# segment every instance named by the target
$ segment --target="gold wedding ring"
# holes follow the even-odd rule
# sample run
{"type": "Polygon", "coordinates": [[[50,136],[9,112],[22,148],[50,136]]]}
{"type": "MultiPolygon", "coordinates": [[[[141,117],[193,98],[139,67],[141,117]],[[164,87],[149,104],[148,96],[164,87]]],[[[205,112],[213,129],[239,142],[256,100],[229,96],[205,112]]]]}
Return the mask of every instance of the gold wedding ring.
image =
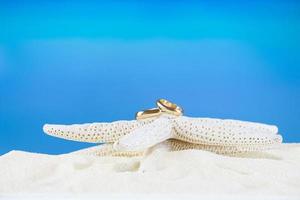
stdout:
{"type": "Polygon", "coordinates": [[[183,109],[177,105],[176,104],[164,99],[158,99],[156,103],[159,109],[163,112],[177,116],[179,116],[183,115],[183,109]]]}
{"type": "Polygon", "coordinates": [[[148,118],[157,117],[161,115],[163,113],[171,114],[172,115],[179,116],[183,115],[183,109],[177,105],[176,104],[164,99],[158,99],[156,103],[158,107],[159,108],[154,108],[142,111],[137,112],[136,115],[136,119],[139,120],[145,119],[148,118]]]}
{"type": "Polygon", "coordinates": [[[156,117],[160,115],[161,114],[161,110],[158,108],[151,108],[153,109],[143,110],[145,111],[140,111],[136,113],[136,119],[139,120],[149,118],[156,117]]]}

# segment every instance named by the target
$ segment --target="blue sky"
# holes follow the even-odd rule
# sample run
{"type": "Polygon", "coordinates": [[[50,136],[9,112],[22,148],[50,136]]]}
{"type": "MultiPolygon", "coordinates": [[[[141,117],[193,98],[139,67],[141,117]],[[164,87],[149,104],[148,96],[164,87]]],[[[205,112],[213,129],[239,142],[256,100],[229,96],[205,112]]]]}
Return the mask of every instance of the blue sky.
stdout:
{"type": "Polygon", "coordinates": [[[44,135],[41,128],[44,123],[78,123],[98,121],[111,121],[121,119],[132,119],[136,111],[154,106],[155,99],[163,97],[172,100],[183,106],[188,116],[229,118],[261,122],[277,125],[286,142],[300,142],[300,136],[300,56],[300,4],[295,1],[217,1],[204,2],[198,1],[131,1],[88,2],[82,1],[6,1],[0,1],[0,92],[0,155],[14,149],[55,154],[67,152],[92,145],[58,139],[44,135]]]}

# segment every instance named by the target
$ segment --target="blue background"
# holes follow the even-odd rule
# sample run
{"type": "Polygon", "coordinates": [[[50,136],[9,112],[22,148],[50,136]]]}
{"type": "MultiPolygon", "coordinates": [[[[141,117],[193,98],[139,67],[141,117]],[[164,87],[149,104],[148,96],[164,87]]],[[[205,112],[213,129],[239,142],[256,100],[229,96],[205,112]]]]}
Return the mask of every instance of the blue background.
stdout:
{"type": "Polygon", "coordinates": [[[278,125],[285,142],[300,142],[300,55],[300,4],[296,1],[208,1],[117,1],[85,3],[85,1],[21,1],[1,1],[0,6],[0,155],[14,149],[54,154],[67,152],[92,145],[58,139],[43,134],[41,126],[45,123],[60,123],[64,124],[125,119],[133,119],[136,111],[152,107],[157,98],[167,98],[183,106],[188,116],[230,118],[274,124],[278,125]]]}

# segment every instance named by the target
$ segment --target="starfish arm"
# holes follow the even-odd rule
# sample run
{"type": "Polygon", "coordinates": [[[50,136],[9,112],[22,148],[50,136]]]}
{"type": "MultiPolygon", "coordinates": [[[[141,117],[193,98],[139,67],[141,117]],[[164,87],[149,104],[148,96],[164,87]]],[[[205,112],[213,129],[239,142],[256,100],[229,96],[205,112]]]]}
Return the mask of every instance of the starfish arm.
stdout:
{"type": "Polygon", "coordinates": [[[142,156],[144,153],[144,151],[135,151],[131,152],[123,151],[118,151],[114,150],[112,142],[108,144],[103,144],[92,147],[87,148],[80,150],[72,152],[71,154],[79,155],[98,156],[102,157],[103,156],[116,156],[125,157],[142,156]]]}
{"type": "Polygon", "coordinates": [[[121,121],[117,121],[109,123],[89,123],[83,124],[63,125],[45,124],[43,127],[43,131],[47,134],[52,136],[70,140],[77,141],[95,143],[111,143],[117,141],[121,137],[129,133],[135,129],[140,127],[146,124],[151,122],[151,120],[147,120],[139,121],[134,120],[128,121],[123,120],[121,121]]]}
{"type": "Polygon", "coordinates": [[[250,145],[254,146],[267,145],[271,145],[278,144],[282,142],[282,137],[278,134],[278,130],[276,126],[267,125],[258,123],[240,121],[238,120],[226,120],[207,118],[200,118],[180,117],[173,120],[175,131],[175,138],[188,142],[199,144],[215,145],[230,146],[245,146],[250,145]]]}
{"type": "Polygon", "coordinates": [[[238,156],[245,153],[251,152],[255,152],[268,150],[275,147],[271,145],[267,146],[263,145],[254,145],[234,146],[228,146],[212,145],[198,144],[186,142],[180,140],[174,139],[170,139],[165,142],[165,146],[166,145],[169,147],[170,151],[179,151],[183,150],[194,149],[208,151],[219,154],[224,155],[234,156],[238,156]]]}
{"type": "MultiPolygon", "coordinates": [[[[175,139],[169,139],[158,144],[153,147],[154,149],[160,146],[170,151],[174,151],[191,150],[195,149],[196,150],[200,150],[212,152],[218,154],[230,156],[242,156],[246,153],[253,152],[264,151],[273,147],[271,146],[260,145],[232,146],[209,145],[190,143],[175,139]]],[[[129,157],[142,156],[146,154],[146,150],[136,151],[118,151],[113,148],[113,144],[109,143],[110,144],[103,144],[73,152],[70,154],[80,155],[97,156],[101,157],[106,156],[129,157]]]]}
{"type": "Polygon", "coordinates": [[[134,130],[134,131],[129,134],[122,137],[119,141],[115,142],[114,147],[116,150],[121,151],[137,151],[144,150],[168,139],[173,137],[172,125],[170,120],[168,118],[164,117],[160,117],[151,123],[147,125],[134,130]]]}

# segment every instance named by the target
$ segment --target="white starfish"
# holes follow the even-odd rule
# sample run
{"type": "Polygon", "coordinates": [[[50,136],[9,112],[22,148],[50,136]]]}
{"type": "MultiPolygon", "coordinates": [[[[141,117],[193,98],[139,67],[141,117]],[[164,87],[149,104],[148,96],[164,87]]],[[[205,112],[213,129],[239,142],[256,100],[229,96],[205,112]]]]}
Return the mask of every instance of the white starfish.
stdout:
{"type": "Polygon", "coordinates": [[[78,152],[97,155],[132,156],[143,155],[147,149],[158,144],[164,145],[171,150],[200,149],[211,151],[221,154],[232,155],[245,152],[254,151],[259,151],[271,148],[282,142],[282,137],[278,133],[278,129],[276,126],[236,120],[227,120],[208,118],[195,118],[183,116],[176,116],[164,113],[156,117],[148,118],[143,120],[117,121],[109,123],[94,123],[67,125],[54,125],[46,124],[43,128],[44,132],[53,136],[76,141],[96,143],[104,143],[107,145],[102,145],[78,152]]]}

